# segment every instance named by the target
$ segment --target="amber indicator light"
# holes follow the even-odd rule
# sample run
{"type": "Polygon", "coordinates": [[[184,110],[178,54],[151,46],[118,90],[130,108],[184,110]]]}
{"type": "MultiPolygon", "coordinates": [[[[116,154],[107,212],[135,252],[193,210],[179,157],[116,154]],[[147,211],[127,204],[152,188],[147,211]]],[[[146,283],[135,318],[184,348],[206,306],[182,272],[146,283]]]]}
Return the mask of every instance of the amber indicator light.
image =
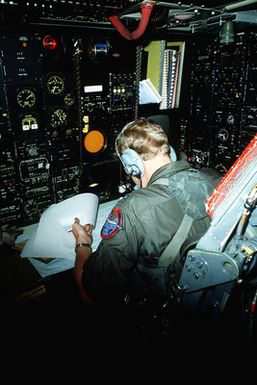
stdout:
{"type": "Polygon", "coordinates": [[[95,154],[100,152],[104,150],[106,146],[106,139],[104,135],[101,131],[97,130],[92,130],[88,132],[84,139],[84,146],[85,150],[91,153],[95,154]]]}

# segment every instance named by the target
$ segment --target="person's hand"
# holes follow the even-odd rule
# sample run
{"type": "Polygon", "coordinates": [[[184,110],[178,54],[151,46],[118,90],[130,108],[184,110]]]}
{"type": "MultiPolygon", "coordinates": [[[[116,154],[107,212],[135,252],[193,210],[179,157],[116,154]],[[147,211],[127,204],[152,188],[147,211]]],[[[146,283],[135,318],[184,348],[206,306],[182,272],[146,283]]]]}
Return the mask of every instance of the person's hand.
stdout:
{"type": "MultiPolygon", "coordinates": [[[[88,304],[93,304],[94,302],[92,298],[87,294],[82,284],[82,280],[81,280],[84,268],[84,264],[89,257],[91,253],[90,248],[79,247],[77,252],[75,247],[76,254],[73,272],[76,283],[79,289],[80,296],[83,301],[88,304]]],[[[79,218],[76,217],[74,222],[72,226],[72,232],[76,240],[76,245],[81,244],[87,244],[91,245],[93,240],[92,235],[93,226],[91,224],[81,225],[79,218]]]]}
{"type": "Polygon", "coordinates": [[[81,225],[80,222],[79,218],[76,217],[72,226],[72,232],[76,240],[76,243],[87,243],[90,245],[92,244],[93,240],[92,233],[93,227],[91,224],[81,225]]]}

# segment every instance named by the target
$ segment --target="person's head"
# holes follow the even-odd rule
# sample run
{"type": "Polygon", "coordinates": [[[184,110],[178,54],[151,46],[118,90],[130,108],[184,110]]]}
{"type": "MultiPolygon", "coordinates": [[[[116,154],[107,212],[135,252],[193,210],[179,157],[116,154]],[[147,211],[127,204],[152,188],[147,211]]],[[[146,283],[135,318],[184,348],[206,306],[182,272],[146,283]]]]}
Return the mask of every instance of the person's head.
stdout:
{"type": "Polygon", "coordinates": [[[170,149],[168,138],[165,132],[160,125],[152,120],[143,117],[129,123],[125,126],[121,132],[117,137],[116,142],[116,150],[119,156],[123,153],[125,149],[129,148],[134,150],[140,155],[143,160],[147,160],[152,159],[157,155],[169,155],[170,149]]]}
{"type": "Polygon", "coordinates": [[[152,173],[162,165],[170,162],[170,147],[168,138],[165,132],[159,124],[150,119],[142,118],[135,119],[135,121],[128,123],[117,137],[115,143],[116,151],[122,162],[126,172],[131,176],[140,179],[146,175],[147,180],[146,181],[146,185],[152,173]]]}

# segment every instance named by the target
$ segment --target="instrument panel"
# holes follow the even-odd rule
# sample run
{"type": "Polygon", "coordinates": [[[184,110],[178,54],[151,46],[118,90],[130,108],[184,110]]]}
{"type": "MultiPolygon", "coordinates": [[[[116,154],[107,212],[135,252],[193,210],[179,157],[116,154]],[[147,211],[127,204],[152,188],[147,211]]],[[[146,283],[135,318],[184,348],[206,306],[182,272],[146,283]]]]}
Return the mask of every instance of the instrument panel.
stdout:
{"type": "Polygon", "coordinates": [[[125,10],[138,3],[138,0],[98,0],[94,1],[88,0],[78,0],[74,1],[68,0],[44,0],[46,1],[17,0],[13,1],[9,0],[1,0],[0,5],[0,12],[2,12],[2,21],[6,22],[10,21],[10,16],[14,22],[41,23],[64,25],[89,26],[97,24],[105,24],[105,28],[110,27],[110,22],[108,22],[108,16],[117,14],[120,12],[125,10]]]}
{"type": "Polygon", "coordinates": [[[227,46],[221,46],[218,37],[208,36],[201,40],[194,38],[192,44],[191,79],[189,108],[190,114],[185,111],[183,118],[180,122],[180,131],[181,135],[180,150],[187,154],[191,163],[196,167],[212,167],[223,175],[227,172],[257,132],[256,107],[256,101],[257,89],[255,84],[257,63],[255,52],[257,48],[256,41],[257,34],[256,30],[239,31],[235,35],[235,43],[227,46]]]}
{"type": "Polygon", "coordinates": [[[0,169],[1,202],[0,207],[0,227],[13,226],[24,226],[38,221],[43,211],[51,205],[82,192],[90,191],[99,195],[100,201],[109,200],[119,196],[118,187],[120,179],[120,165],[114,150],[114,136],[117,131],[115,124],[119,121],[118,131],[126,121],[134,118],[136,102],[132,95],[136,89],[135,74],[135,55],[134,46],[126,50],[132,56],[129,61],[124,60],[124,47],[119,47],[119,42],[112,38],[86,37],[71,34],[67,36],[57,32],[53,34],[40,31],[22,34],[8,33],[0,35],[0,86],[0,155],[2,162],[0,169]],[[123,89],[118,98],[113,95],[123,89]],[[97,183],[91,183],[93,179],[97,179],[97,183]],[[80,44],[81,50],[75,49],[80,44]]]}

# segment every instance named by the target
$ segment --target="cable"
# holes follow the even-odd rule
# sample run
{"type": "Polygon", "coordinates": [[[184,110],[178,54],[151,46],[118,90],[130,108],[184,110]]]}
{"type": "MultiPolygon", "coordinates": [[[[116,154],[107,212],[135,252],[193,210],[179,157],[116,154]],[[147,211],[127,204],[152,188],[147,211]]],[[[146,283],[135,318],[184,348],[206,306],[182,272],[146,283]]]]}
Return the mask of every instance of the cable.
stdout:
{"type": "Polygon", "coordinates": [[[138,27],[132,32],[131,32],[123,25],[118,16],[114,15],[115,16],[109,16],[108,19],[112,24],[117,31],[125,38],[128,40],[135,40],[141,37],[142,35],[145,31],[149,21],[151,13],[155,5],[155,1],[146,1],[140,5],[141,11],[141,18],[138,27]]]}
{"type": "Polygon", "coordinates": [[[141,78],[142,60],[143,51],[143,47],[141,45],[136,47],[136,66],[135,73],[136,71],[135,78],[136,83],[135,102],[135,119],[138,118],[139,108],[139,97],[140,99],[139,85],[141,78]]]}

